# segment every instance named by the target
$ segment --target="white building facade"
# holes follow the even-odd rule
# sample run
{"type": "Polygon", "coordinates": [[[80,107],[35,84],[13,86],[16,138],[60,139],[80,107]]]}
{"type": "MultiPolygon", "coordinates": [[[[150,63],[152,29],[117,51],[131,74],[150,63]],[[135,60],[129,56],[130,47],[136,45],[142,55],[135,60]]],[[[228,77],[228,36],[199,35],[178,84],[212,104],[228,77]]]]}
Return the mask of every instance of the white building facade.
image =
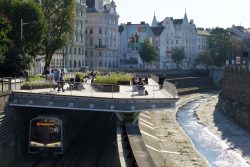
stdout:
{"type": "Polygon", "coordinates": [[[114,1],[104,0],[87,0],[86,27],[85,31],[86,41],[86,47],[85,56],[86,54],[85,66],[86,66],[92,69],[101,68],[117,68],[119,63],[118,50],[119,41],[118,40],[118,20],[119,16],[116,10],[116,6],[114,1]]]}
{"type": "MultiPolygon", "coordinates": [[[[176,69],[176,65],[173,61],[171,53],[174,48],[184,48],[185,58],[181,64],[183,69],[192,69],[194,60],[198,57],[198,53],[204,52],[208,47],[208,37],[209,33],[206,31],[197,30],[196,26],[192,20],[189,21],[186,13],[185,12],[183,19],[174,19],[171,17],[167,17],[161,22],[157,22],[156,16],[154,14],[153,20],[151,26],[143,22],[140,24],[132,24],[129,22],[126,24],[122,24],[119,26],[120,44],[119,53],[120,51],[121,66],[128,66],[128,63],[131,63],[131,61],[125,61],[136,57],[140,57],[139,54],[140,43],[142,43],[145,39],[149,39],[152,43],[158,55],[158,62],[153,64],[152,68],[169,69],[176,69]],[[136,38],[138,35],[139,40],[135,42],[131,42],[131,39],[136,38]],[[143,29],[140,27],[145,27],[145,32],[139,32],[143,29]]],[[[132,67],[138,67],[137,65],[132,67]]]]}
{"type": "Polygon", "coordinates": [[[176,64],[174,63],[172,59],[171,54],[172,49],[177,48],[183,48],[185,53],[185,57],[186,57],[182,64],[182,69],[187,69],[192,68],[193,62],[197,56],[197,38],[196,27],[192,19],[189,23],[186,13],[185,14],[183,19],[174,19],[171,17],[167,17],[160,23],[158,23],[158,27],[164,27],[164,29],[160,36],[160,68],[163,69],[174,69],[176,68],[176,64]]]}
{"type": "Polygon", "coordinates": [[[208,37],[210,36],[210,33],[202,28],[197,28],[197,53],[198,55],[203,53],[207,51],[208,51],[209,47],[208,37]]]}

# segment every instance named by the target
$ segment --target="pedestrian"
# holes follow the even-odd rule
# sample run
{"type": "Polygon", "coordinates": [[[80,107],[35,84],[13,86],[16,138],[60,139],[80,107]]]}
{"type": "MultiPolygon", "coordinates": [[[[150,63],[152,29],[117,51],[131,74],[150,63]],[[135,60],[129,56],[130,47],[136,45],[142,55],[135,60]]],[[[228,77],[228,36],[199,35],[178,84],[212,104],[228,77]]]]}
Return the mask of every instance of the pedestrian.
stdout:
{"type": "Polygon", "coordinates": [[[58,83],[58,90],[57,91],[59,92],[61,88],[63,93],[64,91],[64,77],[62,72],[60,75],[60,77],[58,83]]]}
{"type": "Polygon", "coordinates": [[[162,89],[163,88],[164,78],[162,75],[159,76],[159,80],[158,85],[159,83],[159,88],[162,89]]]}
{"type": "Polygon", "coordinates": [[[48,66],[45,71],[44,70],[44,74],[47,81],[48,77],[51,73],[50,72],[50,68],[48,66]]]}
{"type": "Polygon", "coordinates": [[[24,73],[24,77],[27,81],[28,79],[28,73],[25,69],[24,73]]]}

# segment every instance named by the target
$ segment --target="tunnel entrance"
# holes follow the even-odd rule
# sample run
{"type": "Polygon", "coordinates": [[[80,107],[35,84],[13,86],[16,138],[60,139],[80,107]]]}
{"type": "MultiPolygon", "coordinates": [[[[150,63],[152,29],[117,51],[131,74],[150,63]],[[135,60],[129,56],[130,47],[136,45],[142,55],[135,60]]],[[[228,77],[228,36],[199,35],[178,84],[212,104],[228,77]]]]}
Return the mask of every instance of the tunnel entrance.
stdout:
{"type": "MultiPolygon", "coordinates": [[[[115,113],[109,112],[78,111],[70,110],[63,110],[39,108],[16,108],[18,115],[19,139],[21,139],[17,145],[16,150],[20,154],[12,165],[17,167],[26,166],[54,166],[52,167],[61,166],[76,166],[80,164],[86,164],[89,166],[99,166],[103,167],[108,166],[119,166],[119,162],[117,154],[116,133],[116,128],[117,118],[115,113]],[[64,149],[63,150],[62,154],[57,155],[52,152],[46,153],[43,148],[35,153],[29,153],[30,139],[30,120],[42,116],[51,117],[55,118],[56,117],[62,120],[64,149]]],[[[49,124],[42,124],[41,125],[46,126],[49,124]]]]}

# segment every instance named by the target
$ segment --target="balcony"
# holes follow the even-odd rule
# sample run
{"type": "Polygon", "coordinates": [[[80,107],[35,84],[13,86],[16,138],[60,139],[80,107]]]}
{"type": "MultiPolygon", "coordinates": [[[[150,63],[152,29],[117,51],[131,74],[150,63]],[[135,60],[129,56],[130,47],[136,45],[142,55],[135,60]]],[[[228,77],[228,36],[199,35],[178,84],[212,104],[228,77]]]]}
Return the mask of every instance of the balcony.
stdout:
{"type": "Polygon", "coordinates": [[[106,45],[95,45],[95,48],[106,48],[106,45]]]}

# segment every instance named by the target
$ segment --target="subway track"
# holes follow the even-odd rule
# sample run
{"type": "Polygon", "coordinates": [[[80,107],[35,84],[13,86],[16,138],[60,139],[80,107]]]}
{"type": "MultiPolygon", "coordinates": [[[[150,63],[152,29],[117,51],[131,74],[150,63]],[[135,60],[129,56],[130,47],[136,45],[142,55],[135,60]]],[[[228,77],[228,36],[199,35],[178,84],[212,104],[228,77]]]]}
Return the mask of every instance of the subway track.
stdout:
{"type": "Polygon", "coordinates": [[[98,113],[95,113],[85,122],[82,125],[77,136],[62,156],[56,158],[50,157],[45,158],[40,156],[41,155],[36,155],[32,156],[28,155],[29,158],[26,158],[25,162],[19,162],[15,167],[23,166],[28,167],[108,167],[112,166],[113,167],[120,166],[118,162],[119,162],[117,154],[117,149],[115,141],[116,141],[116,117],[114,113],[109,113],[102,112],[98,113]],[[111,162],[107,162],[106,158],[110,158],[111,162]],[[104,160],[106,162],[100,162],[104,160]]]}

